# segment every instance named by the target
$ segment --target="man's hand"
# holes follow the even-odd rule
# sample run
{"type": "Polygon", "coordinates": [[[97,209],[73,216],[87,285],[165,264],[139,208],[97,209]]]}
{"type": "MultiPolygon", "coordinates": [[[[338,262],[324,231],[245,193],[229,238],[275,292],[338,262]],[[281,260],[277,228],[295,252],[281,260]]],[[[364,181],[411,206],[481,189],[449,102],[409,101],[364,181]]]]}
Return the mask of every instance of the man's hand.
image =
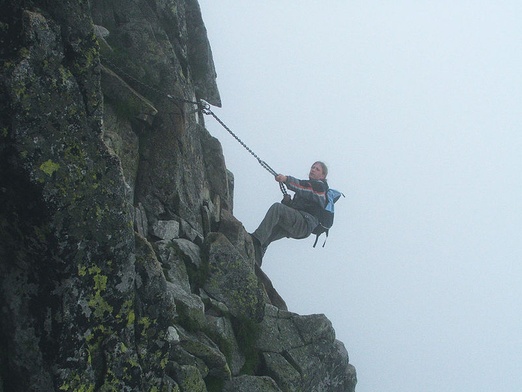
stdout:
{"type": "Polygon", "coordinates": [[[279,175],[275,176],[275,180],[280,183],[283,183],[287,181],[287,176],[281,174],[277,174],[279,175]]]}

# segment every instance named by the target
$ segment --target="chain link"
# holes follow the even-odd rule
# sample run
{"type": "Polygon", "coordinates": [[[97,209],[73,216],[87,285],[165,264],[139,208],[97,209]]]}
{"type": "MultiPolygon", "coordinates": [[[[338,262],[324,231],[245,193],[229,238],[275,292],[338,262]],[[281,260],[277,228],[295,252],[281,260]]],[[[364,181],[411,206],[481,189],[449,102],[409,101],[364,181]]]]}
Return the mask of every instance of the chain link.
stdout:
{"type": "MultiPolygon", "coordinates": [[[[265,162],[238,137],[220,118],[210,109],[210,105],[204,100],[200,100],[201,104],[200,105],[202,112],[207,115],[211,115],[217,122],[249,152],[259,163],[263,168],[276,177],[279,174],[265,162]]],[[[287,192],[284,183],[279,183],[280,188],[283,194],[287,196],[287,192]]]]}

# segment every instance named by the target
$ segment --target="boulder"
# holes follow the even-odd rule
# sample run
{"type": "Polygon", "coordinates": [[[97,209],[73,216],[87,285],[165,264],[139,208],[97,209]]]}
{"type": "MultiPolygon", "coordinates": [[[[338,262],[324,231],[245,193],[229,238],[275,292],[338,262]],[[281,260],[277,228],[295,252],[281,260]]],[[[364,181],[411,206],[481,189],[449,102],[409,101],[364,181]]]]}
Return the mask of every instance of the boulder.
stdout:
{"type": "Polygon", "coordinates": [[[223,234],[219,233],[211,233],[206,239],[204,246],[204,251],[206,255],[206,259],[207,277],[203,287],[207,294],[213,298],[226,304],[232,315],[238,318],[245,318],[260,321],[263,317],[264,308],[263,293],[256,278],[251,261],[244,258],[223,234]]]}
{"type": "Polygon", "coordinates": [[[213,339],[218,345],[227,358],[231,372],[233,376],[238,376],[245,363],[245,358],[241,351],[236,339],[230,318],[224,317],[218,317],[207,315],[207,327],[213,339]]]}
{"type": "Polygon", "coordinates": [[[264,319],[261,323],[261,330],[256,346],[263,354],[264,365],[266,374],[273,378],[284,391],[295,391],[338,392],[353,391],[356,383],[355,369],[349,363],[347,352],[343,344],[335,339],[335,332],[329,320],[323,315],[311,315],[303,316],[278,309],[267,304],[264,319]]]}
{"type": "Polygon", "coordinates": [[[179,238],[180,228],[179,222],[172,220],[159,220],[154,223],[151,230],[151,234],[161,240],[171,240],[177,238],[179,238]]]}
{"type": "Polygon", "coordinates": [[[180,329],[181,347],[195,357],[200,359],[208,368],[208,375],[227,380],[231,378],[231,373],[226,359],[224,355],[216,344],[202,332],[190,333],[180,329]]]}

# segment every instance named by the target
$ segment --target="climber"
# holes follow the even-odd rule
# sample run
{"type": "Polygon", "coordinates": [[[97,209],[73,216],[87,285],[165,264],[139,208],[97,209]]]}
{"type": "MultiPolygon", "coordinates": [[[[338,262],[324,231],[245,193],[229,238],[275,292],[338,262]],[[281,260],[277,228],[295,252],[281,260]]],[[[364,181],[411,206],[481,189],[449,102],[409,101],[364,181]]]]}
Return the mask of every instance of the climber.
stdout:
{"type": "Polygon", "coordinates": [[[319,224],[318,218],[320,210],[326,206],[326,193],[328,189],[326,178],[328,171],[327,167],[323,162],[317,161],[311,167],[309,174],[309,180],[300,180],[291,176],[279,174],[274,179],[280,183],[284,183],[291,191],[295,192],[293,199],[287,194],[280,203],[274,203],[268,211],[259,226],[251,235],[254,246],[257,266],[261,266],[263,256],[269,244],[284,237],[298,239],[306,239],[319,224]]]}

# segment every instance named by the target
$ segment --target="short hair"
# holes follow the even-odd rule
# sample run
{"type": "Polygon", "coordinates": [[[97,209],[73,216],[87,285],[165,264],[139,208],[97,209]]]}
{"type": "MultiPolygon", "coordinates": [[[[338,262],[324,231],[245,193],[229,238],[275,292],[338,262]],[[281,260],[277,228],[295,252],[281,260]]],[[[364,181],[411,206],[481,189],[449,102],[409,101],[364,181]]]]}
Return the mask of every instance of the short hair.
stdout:
{"type": "Polygon", "coordinates": [[[324,162],[320,161],[316,161],[316,162],[313,163],[315,164],[319,164],[322,168],[323,173],[325,177],[326,178],[328,174],[328,168],[326,164],[324,162]]]}

